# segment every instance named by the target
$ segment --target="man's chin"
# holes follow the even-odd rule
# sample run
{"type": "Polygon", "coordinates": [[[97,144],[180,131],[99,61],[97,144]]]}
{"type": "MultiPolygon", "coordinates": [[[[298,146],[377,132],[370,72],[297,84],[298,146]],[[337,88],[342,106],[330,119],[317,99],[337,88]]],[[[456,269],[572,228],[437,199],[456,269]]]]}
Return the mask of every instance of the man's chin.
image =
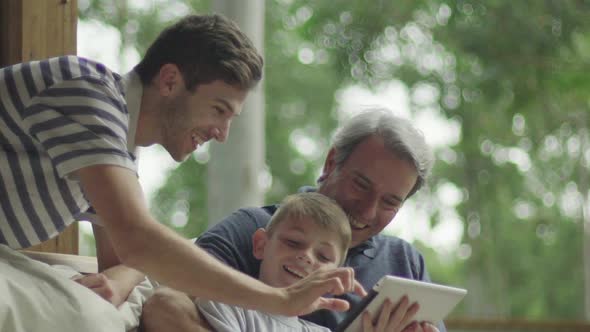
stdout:
{"type": "Polygon", "coordinates": [[[175,162],[181,163],[189,159],[189,158],[192,154],[192,152],[190,153],[180,154],[170,153],[169,151],[169,154],[175,162]]]}
{"type": "Polygon", "coordinates": [[[353,229],[351,230],[352,236],[351,247],[354,247],[366,241],[366,240],[371,236],[366,233],[364,229],[353,229]]]}

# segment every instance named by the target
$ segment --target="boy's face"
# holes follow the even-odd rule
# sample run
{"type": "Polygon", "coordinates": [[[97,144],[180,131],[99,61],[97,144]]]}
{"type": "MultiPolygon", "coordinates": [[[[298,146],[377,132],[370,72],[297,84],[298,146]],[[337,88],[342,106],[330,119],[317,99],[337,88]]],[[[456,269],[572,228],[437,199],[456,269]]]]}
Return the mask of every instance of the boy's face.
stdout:
{"type": "Polygon", "coordinates": [[[259,279],[269,285],[276,287],[286,287],[294,283],[318,269],[332,269],[338,267],[342,257],[341,241],[336,232],[321,228],[308,218],[296,219],[288,218],[277,225],[270,237],[264,229],[258,229],[253,236],[253,253],[256,258],[262,260],[261,265],[259,279]]]}

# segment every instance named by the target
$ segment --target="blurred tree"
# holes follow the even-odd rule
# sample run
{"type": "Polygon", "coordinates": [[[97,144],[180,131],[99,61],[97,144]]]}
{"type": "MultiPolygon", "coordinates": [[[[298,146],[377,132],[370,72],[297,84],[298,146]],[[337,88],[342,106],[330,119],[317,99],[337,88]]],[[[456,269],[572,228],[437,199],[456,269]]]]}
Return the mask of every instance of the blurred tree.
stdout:
{"type": "MultiPolygon", "coordinates": [[[[454,186],[462,195],[455,209],[464,225],[463,240],[452,260],[442,260],[427,242],[416,243],[426,255],[433,278],[440,282],[468,285],[470,294],[460,309],[467,314],[508,317],[583,319],[584,315],[584,261],[583,257],[584,225],[588,223],[590,148],[589,126],[590,54],[590,3],[586,1],[483,1],[479,0],[355,1],[272,0],[266,3],[266,93],[267,165],[272,176],[266,200],[274,203],[303,184],[314,184],[332,133],[338,121],[337,96],[347,86],[354,85],[375,91],[380,85],[394,79],[402,81],[409,89],[411,115],[432,114],[446,118],[460,138],[456,144],[436,149],[438,161],[431,184],[416,199],[429,202],[425,206],[434,226],[446,217],[439,192],[443,187],[454,186]],[[426,101],[422,97],[425,93],[433,97],[426,101]]],[[[204,165],[191,160],[174,170],[155,198],[154,211],[163,221],[188,217],[191,222],[178,230],[191,237],[199,234],[206,226],[204,165]]],[[[119,28],[125,42],[134,44],[141,53],[169,18],[160,14],[171,6],[185,6],[201,11],[209,7],[206,1],[177,1],[157,2],[146,11],[128,10],[128,1],[81,1],[81,17],[98,19],[119,28]]]]}

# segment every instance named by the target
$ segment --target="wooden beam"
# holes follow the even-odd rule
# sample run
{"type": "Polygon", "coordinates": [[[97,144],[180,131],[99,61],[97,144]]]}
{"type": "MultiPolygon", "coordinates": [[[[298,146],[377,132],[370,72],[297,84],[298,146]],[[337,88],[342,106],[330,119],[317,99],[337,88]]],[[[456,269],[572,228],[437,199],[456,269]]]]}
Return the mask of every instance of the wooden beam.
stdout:
{"type": "MultiPolygon", "coordinates": [[[[76,54],[77,0],[0,0],[0,68],[13,64],[68,54],[76,54]]],[[[39,245],[29,248],[31,250],[69,254],[78,254],[78,226],[76,222],[58,236],[39,245]]]]}
{"type": "Polygon", "coordinates": [[[466,318],[450,318],[445,320],[445,325],[449,330],[476,331],[486,332],[493,331],[500,331],[505,332],[509,331],[532,332],[539,332],[543,331],[552,332],[556,331],[565,332],[586,332],[590,331],[590,323],[584,321],[564,320],[539,320],[517,319],[516,318],[506,319],[466,318]]]}

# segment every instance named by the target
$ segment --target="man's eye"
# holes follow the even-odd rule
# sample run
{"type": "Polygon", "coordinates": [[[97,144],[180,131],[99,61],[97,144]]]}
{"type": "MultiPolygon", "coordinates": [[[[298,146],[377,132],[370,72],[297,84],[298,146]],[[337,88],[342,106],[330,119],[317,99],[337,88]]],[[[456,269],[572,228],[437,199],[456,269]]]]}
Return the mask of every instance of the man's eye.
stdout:
{"type": "Polygon", "coordinates": [[[399,210],[400,204],[396,201],[387,200],[383,200],[383,204],[385,208],[389,210],[393,210],[397,212],[399,210]]]}
{"type": "Polygon", "coordinates": [[[398,202],[387,200],[383,200],[384,205],[388,206],[389,207],[396,207],[397,203],[398,202]]]}

